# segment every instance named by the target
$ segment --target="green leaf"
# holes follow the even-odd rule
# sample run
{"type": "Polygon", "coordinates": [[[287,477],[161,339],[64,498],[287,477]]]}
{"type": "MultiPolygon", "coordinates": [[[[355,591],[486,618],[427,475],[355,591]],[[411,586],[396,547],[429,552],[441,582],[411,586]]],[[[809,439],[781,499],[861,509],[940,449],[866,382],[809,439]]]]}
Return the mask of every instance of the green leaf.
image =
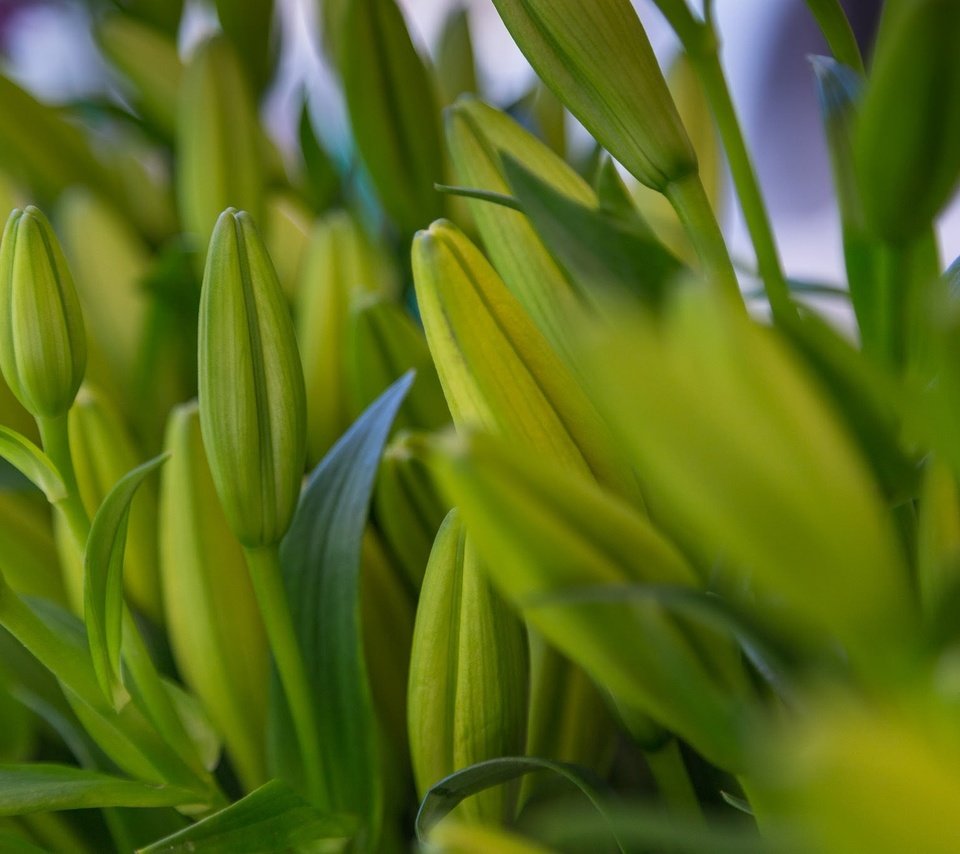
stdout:
{"type": "Polygon", "coordinates": [[[338,53],[344,90],[356,145],[386,211],[403,232],[412,233],[442,215],[442,199],[433,189],[434,183],[443,178],[444,159],[433,82],[412,41],[395,0],[349,0],[341,20],[340,41],[345,48],[338,53]]]}
{"type": "Polygon", "coordinates": [[[377,727],[362,646],[359,590],[361,546],[370,500],[381,454],[400,406],[413,381],[413,374],[406,374],[369,407],[311,474],[289,531],[281,546],[281,559],[292,615],[310,684],[314,687],[320,741],[323,757],[321,772],[326,790],[321,809],[362,815],[369,845],[374,849],[379,834],[382,793],[377,741],[377,727]]]}
{"type": "Polygon", "coordinates": [[[66,489],[59,473],[53,463],[43,452],[27,438],[8,428],[0,426],[0,456],[9,463],[41,490],[52,505],[66,498],[66,489]]]}
{"type": "Polygon", "coordinates": [[[503,155],[503,163],[506,176],[525,212],[555,259],[588,296],[602,291],[634,295],[651,307],[658,306],[671,282],[683,269],[682,264],[653,237],[641,221],[619,217],[601,209],[587,207],[558,191],[508,155],[503,155]]]}
{"type": "Polygon", "coordinates": [[[839,0],[805,0],[825,37],[836,60],[861,74],[865,71],[862,57],[852,28],[839,0]]]}
{"type": "Polygon", "coordinates": [[[112,807],[156,807],[186,805],[195,801],[195,793],[171,786],[153,785],[69,766],[49,764],[0,765],[0,815],[7,816],[63,810],[112,807]]]}
{"type": "Polygon", "coordinates": [[[302,799],[283,782],[274,780],[265,784],[247,796],[192,826],[141,849],[137,854],[190,854],[194,852],[256,854],[286,850],[323,840],[349,839],[356,833],[357,821],[353,816],[338,814],[324,814],[302,799]]]}
{"type": "Polygon", "coordinates": [[[217,15],[223,30],[236,47],[253,90],[261,95],[269,85],[277,65],[279,40],[279,23],[274,12],[274,0],[216,0],[217,15]]]}
{"type": "MultiPolygon", "coordinates": [[[[605,816],[605,807],[599,795],[604,783],[590,778],[589,772],[569,764],[535,757],[504,757],[475,764],[465,769],[456,772],[437,783],[428,791],[421,804],[416,819],[416,832],[420,842],[426,842],[431,828],[437,824],[465,799],[494,786],[503,784],[535,772],[549,771],[559,776],[571,784],[583,794],[601,816],[605,816]]],[[[608,831],[616,840],[616,834],[611,826],[608,831]]],[[[623,845],[617,841],[618,848],[624,852],[623,845]]]]}
{"type": "Polygon", "coordinates": [[[315,209],[319,211],[328,207],[335,199],[339,191],[340,179],[333,161],[321,145],[314,130],[307,99],[302,104],[298,129],[298,135],[303,161],[308,194],[315,209]]]}
{"type": "Polygon", "coordinates": [[[453,6],[445,19],[438,46],[436,64],[437,79],[446,103],[451,103],[460,95],[466,93],[475,93],[479,92],[474,52],[467,9],[462,6],[453,6]]]}
{"type": "Polygon", "coordinates": [[[146,478],[167,460],[168,455],[161,455],[131,471],[118,482],[104,500],[93,520],[84,556],[84,611],[92,658],[98,681],[107,699],[118,709],[126,701],[121,670],[121,646],[124,609],[123,594],[123,562],[131,505],[137,490],[146,478]]]}

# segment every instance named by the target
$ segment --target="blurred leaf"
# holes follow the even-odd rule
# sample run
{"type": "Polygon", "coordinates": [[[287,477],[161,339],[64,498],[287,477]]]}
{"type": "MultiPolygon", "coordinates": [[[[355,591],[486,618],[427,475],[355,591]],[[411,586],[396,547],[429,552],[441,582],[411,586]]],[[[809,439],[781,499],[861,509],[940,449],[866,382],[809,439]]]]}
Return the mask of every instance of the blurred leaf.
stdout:
{"type": "Polygon", "coordinates": [[[43,596],[59,603],[66,601],[52,528],[49,509],[39,496],[22,489],[8,491],[0,487],[0,572],[15,591],[25,595],[43,596]]]}
{"type": "MultiPolygon", "coordinates": [[[[534,757],[504,757],[475,764],[465,769],[456,772],[433,786],[424,797],[417,815],[416,828],[418,839],[422,842],[428,841],[431,830],[463,800],[489,788],[506,783],[528,774],[543,771],[549,771],[562,777],[583,794],[601,816],[605,817],[605,807],[599,795],[604,783],[590,778],[589,772],[567,764],[534,757]]],[[[611,826],[608,831],[616,841],[616,833],[611,826]]],[[[621,852],[625,850],[618,840],[617,846],[621,852]]]]}
{"type": "Polygon", "coordinates": [[[186,854],[194,852],[234,852],[238,854],[262,854],[310,845],[321,840],[350,839],[357,830],[356,820],[348,815],[322,813],[302,799],[280,780],[269,782],[237,802],[179,832],[139,850],[138,854],[186,854]]]}
{"type": "Polygon", "coordinates": [[[340,178],[332,159],[319,142],[311,120],[308,102],[305,97],[301,110],[298,131],[300,150],[303,158],[308,194],[315,211],[323,211],[335,202],[340,189],[340,178]]]}
{"type": "Polygon", "coordinates": [[[960,64],[956,60],[957,37],[960,32],[960,5],[951,0],[889,0],[884,6],[870,77],[857,126],[854,152],[866,219],[871,230],[888,241],[899,243],[922,234],[954,192],[960,172],[960,64]]]}
{"type": "Polygon", "coordinates": [[[599,292],[634,296],[653,309],[659,306],[670,283],[683,269],[679,261],[654,238],[644,226],[638,226],[635,220],[615,217],[601,209],[591,209],[556,191],[506,154],[503,159],[505,173],[521,205],[554,257],[587,296],[599,292]]]}
{"type": "Polygon", "coordinates": [[[409,233],[426,226],[442,214],[442,200],[432,186],[443,179],[443,156],[433,82],[409,35],[402,15],[394,0],[348,0],[341,23],[340,38],[345,48],[339,54],[339,64],[355,142],[385,209],[402,232],[409,233]]]}
{"type": "Polygon", "coordinates": [[[94,32],[102,51],[126,79],[134,94],[134,102],[147,120],[163,133],[167,140],[172,140],[176,130],[178,95],[183,74],[183,65],[178,55],[175,40],[125,14],[112,14],[103,18],[94,32]]]}
{"type": "Polygon", "coordinates": [[[865,71],[861,54],[852,28],[839,0],[806,0],[808,7],[815,18],[829,45],[835,59],[862,75],[865,71]]]}
{"type": "Polygon", "coordinates": [[[309,682],[314,686],[326,795],[322,809],[353,812],[362,815],[368,844],[374,849],[380,832],[382,799],[377,743],[377,728],[362,647],[359,589],[361,544],[378,463],[394,418],[412,383],[412,374],[396,382],[364,413],[311,474],[288,533],[281,546],[281,562],[309,682]]]}
{"type": "Polygon", "coordinates": [[[184,4],[184,0],[113,0],[114,4],[130,14],[150,25],[172,36],[176,35],[179,27],[184,4]]]}
{"type": "Polygon", "coordinates": [[[63,765],[45,764],[27,765],[0,765],[0,815],[19,815],[36,812],[121,806],[140,807],[176,806],[191,803],[195,797],[194,793],[170,786],[157,786],[63,765]]]}
{"type": "Polygon", "coordinates": [[[165,454],[135,468],[120,480],[107,495],[93,520],[84,554],[84,616],[89,636],[90,650],[98,680],[105,697],[118,709],[125,701],[120,663],[123,616],[123,562],[131,505],[137,490],[144,480],[167,460],[165,454]]]}
{"type": "Polygon", "coordinates": [[[66,498],[66,489],[59,473],[52,462],[42,450],[25,437],[8,428],[0,426],[0,456],[12,465],[42,491],[50,503],[54,504],[66,498]]]}
{"type": "Polygon", "coordinates": [[[428,841],[423,850],[432,854],[485,854],[494,850],[500,854],[551,854],[549,850],[532,840],[504,830],[477,824],[462,824],[455,822],[444,822],[434,827],[430,832],[428,841]]]}
{"type": "Polygon", "coordinates": [[[216,8],[221,27],[236,47],[253,91],[262,95],[269,86],[278,61],[279,22],[275,21],[274,0],[216,0],[216,8]]]}

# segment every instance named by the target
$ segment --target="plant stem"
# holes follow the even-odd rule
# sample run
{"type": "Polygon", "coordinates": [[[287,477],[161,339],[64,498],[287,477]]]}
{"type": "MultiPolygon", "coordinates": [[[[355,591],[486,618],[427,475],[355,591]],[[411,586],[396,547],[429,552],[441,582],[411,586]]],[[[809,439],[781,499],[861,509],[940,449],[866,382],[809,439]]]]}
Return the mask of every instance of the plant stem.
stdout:
{"type": "Polygon", "coordinates": [[[796,314],[781,265],[769,217],[719,58],[716,36],[712,32],[713,38],[702,38],[684,45],[697,72],[711,108],[726,154],[747,227],[756,252],[758,267],[775,320],[796,314]]]}
{"type": "Polygon", "coordinates": [[[714,284],[737,303],[743,305],[738,282],[724,239],[698,174],[694,172],[679,180],[670,183],[665,190],[665,195],[670,202],[693,243],[705,272],[714,284]]]}
{"type": "Polygon", "coordinates": [[[319,803],[323,798],[325,788],[321,774],[322,760],[314,705],[304,663],[291,617],[289,603],[283,582],[277,544],[256,548],[245,548],[245,554],[255,593],[264,622],[271,649],[288,703],[294,727],[302,753],[306,785],[310,799],[319,803]]]}
{"type": "Polygon", "coordinates": [[[663,798],[672,811],[687,819],[703,820],[703,815],[699,800],[691,781],[676,739],[671,739],[659,750],[644,752],[644,758],[663,798]]]}
{"type": "Polygon", "coordinates": [[[54,505],[56,511],[59,512],[75,540],[80,554],[84,552],[90,528],[90,521],[80,497],[69,444],[68,423],[68,415],[64,414],[54,418],[38,417],[36,419],[44,451],[59,471],[66,490],[66,497],[54,505]]]}

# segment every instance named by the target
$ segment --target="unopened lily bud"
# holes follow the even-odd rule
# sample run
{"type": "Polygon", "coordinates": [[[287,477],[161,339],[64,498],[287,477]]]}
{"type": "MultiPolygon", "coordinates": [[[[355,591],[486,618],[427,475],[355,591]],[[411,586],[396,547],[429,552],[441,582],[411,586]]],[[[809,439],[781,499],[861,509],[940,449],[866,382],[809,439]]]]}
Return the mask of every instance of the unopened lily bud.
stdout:
{"type": "Polygon", "coordinates": [[[199,399],[202,430],[213,478],[228,520],[241,543],[251,548],[278,543],[288,528],[298,499],[306,452],[306,408],[303,376],[293,323],[274,268],[250,214],[230,208],[219,217],[209,247],[201,297],[199,328],[199,399]]]}
{"type": "Polygon", "coordinates": [[[7,222],[0,246],[0,342],[0,368],[10,388],[26,409],[36,417],[54,418],[65,414],[72,404],[83,377],[86,363],[86,341],[80,305],[71,275],[58,241],[46,217],[34,206],[13,210],[7,222]]]}
{"type": "MultiPolygon", "coordinates": [[[[521,624],[490,586],[474,550],[454,510],[439,530],[426,572],[417,611],[410,668],[408,715],[411,755],[418,792],[422,797],[431,786],[455,771],[484,760],[521,754],[524,746],[528,662],[524,633],[521,624]]],[[[459,807],[461,817],[497,824],[512,818],[513,800],[508,789],[498,788],[481,793],[459,807]]]]}
{"type": "Polygon", "coordinates": [[[494,5],[520,49],[543,80],[602,145],[645,185],[660,191],[697,171],[697,160],[641,22],[629,0],[507,0],[494,0],[494,5]]]}

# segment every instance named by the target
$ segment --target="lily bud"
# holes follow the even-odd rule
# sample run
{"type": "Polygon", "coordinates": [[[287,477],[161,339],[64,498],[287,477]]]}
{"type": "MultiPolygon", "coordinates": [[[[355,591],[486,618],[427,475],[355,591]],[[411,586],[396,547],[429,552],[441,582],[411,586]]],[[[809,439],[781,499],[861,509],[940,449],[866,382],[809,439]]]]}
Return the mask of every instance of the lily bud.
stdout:
{"type": "MultiPolygon", "coordinates": [[[[454,510],[441,526],[429,561],[419,601],[411,654],[408,711],[411,755],[418,792],[422,797],[431,786],[455,771],[480,761],[523,753],[527,687],[527,651],[522,625],[490,586],[474,550],[454,510]]],[[[500,788],[483,792],[457,809],[461,817],[497,824],[511,817],[512,801],[509,791],[500,788]]]]}
{"type": "Polygon", "coordinates": [[[494,5],[520,49],[543,80],[602,145],[645,185],[662,192],[671,184],[697,172],[697,160],[641,22],[628,0],[593,0],[587,4],[579,0],[494,0],[494,5]]]}
{"type": "Polygon", "coordinates": [[[298,500],[306,453],[306,407],[303,374],[296,342],[293,323],[273,265],[250,215],[229,207],[218,219],[209,247],[201,297],[199,325],[199,398],[201,425],[214,482],[230,524],[241,543],[251,548],[278,543],[288,528],[298,500]]]}
{"type": "Polygon", "coordinates": [[[0,330],[0,368],[11,390],[27,410],[36,417],[52,418],[65,414],[72,404],[83,377],[86,364],[86,342],[80,305],[71,275],[58,241],[46,217],[34,206],[14,210],[7,222],[0,246],[0,330]]]}

